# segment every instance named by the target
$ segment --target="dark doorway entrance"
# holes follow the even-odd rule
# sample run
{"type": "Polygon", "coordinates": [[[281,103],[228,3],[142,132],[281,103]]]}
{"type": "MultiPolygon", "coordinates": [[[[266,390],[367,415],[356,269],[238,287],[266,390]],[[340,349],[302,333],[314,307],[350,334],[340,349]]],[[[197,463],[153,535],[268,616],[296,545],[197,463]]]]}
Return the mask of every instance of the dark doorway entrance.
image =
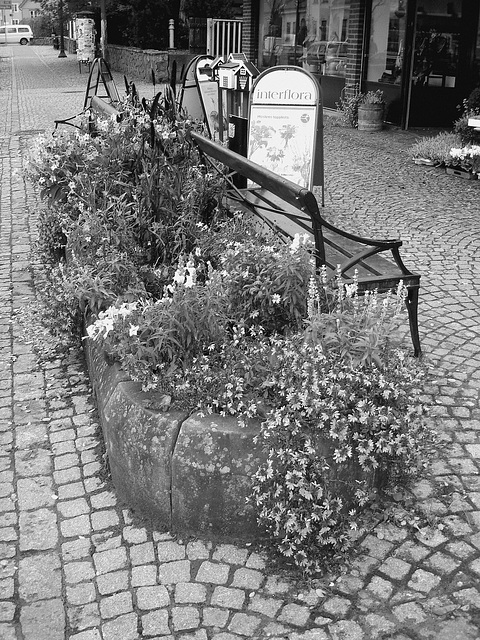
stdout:
{"type": "Polygon", "coordinates": [[[417,0],[413,29],[410,85],[404,88],[404,124],[410,126],[450,126],[459,115],[458,106],[474,87],[479,78],[475,78],[475,53],[479,8],[478,0],[417,0]]]}
{"type": "Polygon", "coordinates": [[[369,0],[366,14],[370,16],[367,32],[368,54],[364,68],[364,87],[368,90],[382,89],[387,102],[386,119],[405,128],[426,126],[450,127],[459,116],[458,107],[476,85],[480,84],[480,67],[479,0],[369,0]]]}

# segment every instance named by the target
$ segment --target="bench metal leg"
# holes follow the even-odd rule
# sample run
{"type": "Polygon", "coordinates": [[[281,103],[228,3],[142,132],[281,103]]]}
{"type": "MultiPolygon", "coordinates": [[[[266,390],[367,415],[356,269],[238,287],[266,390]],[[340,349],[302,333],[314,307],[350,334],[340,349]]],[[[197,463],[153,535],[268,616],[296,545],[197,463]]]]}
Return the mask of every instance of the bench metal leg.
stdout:
{"type": "Polygon", "coordinates": [[[406,300],[407,309],[408,313],[410,330],[414,351],[415,358],[421,356],[421,350],[418,323],[418,308],[419,286],[408,286],[408,294],[406,300]]]}

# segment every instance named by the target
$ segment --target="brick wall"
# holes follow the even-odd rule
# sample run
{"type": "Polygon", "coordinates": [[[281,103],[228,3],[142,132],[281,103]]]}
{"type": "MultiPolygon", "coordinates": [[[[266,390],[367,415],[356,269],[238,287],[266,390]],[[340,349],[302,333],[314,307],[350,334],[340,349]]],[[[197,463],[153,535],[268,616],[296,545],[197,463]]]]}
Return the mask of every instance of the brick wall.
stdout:
{"type": "Polygon", "coordinates": [[[366,0],[350,0],[350,7],[348,37],[349,46],[348,51],[348,59],[346,71],[346,78],[345,91],[346,97],[351,97],[355,92],[361,81],[362,61],[363,43],[366,9],[366,0]]]}

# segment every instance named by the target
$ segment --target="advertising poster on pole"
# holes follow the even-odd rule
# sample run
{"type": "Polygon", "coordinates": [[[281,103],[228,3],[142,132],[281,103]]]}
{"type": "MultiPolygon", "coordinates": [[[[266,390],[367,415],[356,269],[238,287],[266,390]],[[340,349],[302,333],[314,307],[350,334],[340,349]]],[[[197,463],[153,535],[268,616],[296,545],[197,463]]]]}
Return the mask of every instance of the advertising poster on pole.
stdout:
{"type": "Polygon", "coordinates": [[[77,52],[77,60],[83,62],[90,63],[94,61],[95,57],[95,37],[96,33],[93,18],[78,17],[75,22],[76,28],[77,52]]]}
{"type": "Polygon", "coordinates": [[[323,109],[320,86],[314,76],[300,67],[274,67],[260,74],[254,84],[250,104],[248,147],[248,158],[254,162],[295,183],[310,190],[315,186],[321,186],[323,191],[323,144],[322,139],[323,117],[323,109]]]}

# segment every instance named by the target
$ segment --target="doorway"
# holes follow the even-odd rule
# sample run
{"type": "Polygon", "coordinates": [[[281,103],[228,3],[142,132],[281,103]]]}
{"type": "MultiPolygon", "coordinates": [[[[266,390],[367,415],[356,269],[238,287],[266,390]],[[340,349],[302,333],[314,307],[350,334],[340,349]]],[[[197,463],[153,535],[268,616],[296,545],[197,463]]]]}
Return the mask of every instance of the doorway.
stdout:
{"type": "Polygon", "coordinates": [[[478,36],[479,10],[479,0],[382,0],[372,3],[369,35],[369,51],[364,73],[367,90],[382,88],[387,102],[387,120],[403,127],[450,127],[459,116],[458,107],[480,80],[479,68],[480,40],[478,36]]]}

